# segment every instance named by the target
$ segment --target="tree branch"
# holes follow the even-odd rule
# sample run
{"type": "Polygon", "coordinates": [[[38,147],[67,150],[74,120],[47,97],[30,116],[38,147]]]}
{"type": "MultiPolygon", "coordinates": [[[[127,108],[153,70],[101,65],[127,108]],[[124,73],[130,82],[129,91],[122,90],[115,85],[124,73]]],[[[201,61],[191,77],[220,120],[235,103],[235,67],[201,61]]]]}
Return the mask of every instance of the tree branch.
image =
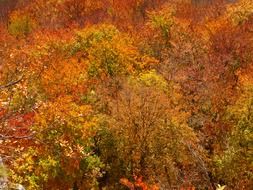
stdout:
{"type": "Polygon", "coordinates": [[[29,135],[23,136],[8,136],[0,135],[0,140],[13,139],[28,139],[32,138],[35,134],[34,133],[29,135]]]}
{"type": "Polygon", "coordinates": [[[23,78],[23,76],[20,77],[20,78],[15,81],[12,81],[4,85],[2,85],[0,86],[0,90],[6,88],[7,88],[16,84],[20,82],[23,78]]]}

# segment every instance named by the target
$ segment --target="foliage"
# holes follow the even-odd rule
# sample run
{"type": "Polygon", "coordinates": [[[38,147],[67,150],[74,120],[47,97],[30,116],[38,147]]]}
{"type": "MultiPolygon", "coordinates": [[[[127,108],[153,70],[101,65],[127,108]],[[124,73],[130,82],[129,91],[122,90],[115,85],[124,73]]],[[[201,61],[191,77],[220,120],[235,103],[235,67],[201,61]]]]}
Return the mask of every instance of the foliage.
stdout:
{"type": "Polygon", "coordinates": [[[33,32],[32,31],[35,27],[35,22],[29,15],[23,14],[20,12],[16,11],[11,14],[10,17],[8,28],[10,34],[16,37],[26,37],[29,33],[33,32]]]}
{"type": "Polygon", "coordinates": [[[228,108],[228,120],[233,122],[233,128],[231,132],[231,136],[229,136],[227,148],[225,152],[220,156],[216,157],[215,161],[218,166],[217,171],[218,176],[221,175],[226,184],[239,188],[243,188],[240,183],[236,184],[234,180],[238,174],[243,177],[241,179],[245,183],[251,184],[253,173],[249,166],[251,166],[253,162],[251,155],[252,154],[252,150],[251,146],[252,142],[252,94],[252,86],[246,86],[236,104],[228,108]]]}
{"type": "Polygon", "coordinates": [[[127,189],[252,189],[252,145],[253,49],[253,15],[251,0],[228,1],[224,0],[184,0],[180,1],[154,0],[37,0],[30,1],[16,0],[14,1],[1,1],[0,8],[0,103],[0,156],[5,164],[0,169],[0,175],[7,175],[10,182],[22,184],[27,189],[127,189]]]}
{"type": "MultiPolygon", "coordinates": [[[[73,102],[72,103],[71,97],[61,97],[52,103],[49,102],[41,107],[35,117],[35,122],[33,128],[37,138],[35,144],[26,151],[21,158],[17,159],[14,165],[15,172],[14,176],[14,180],[27,185],[31,189],[36,189],[49,188],[50,186],[49,181],[55,180],[55,186],[59,185],[60,188],[63,182],[65,187],[71,187],[75,181],[81,186],[81,184],[85,178],[94,178],[100,175],[100,167],[103,166],[90,147],[92,146],[90,139],[91,137],[86,132],[92,124],[91,120],[89,124],[87,119],[91,113],[89,106],[79,106],[73,102]],[[23,161],[27,164],[20,165],[23,161]],[[79,177],[81,181],[77,181],[79,177]],[[21,175],[25,173],[27,175],[21,175]]],[[[93,184],[86,183],[87,187],[93,184]]]]}
{"type": "Polygon", "coordinates": [[[155,29],[161,30],[160,31],[161,33],[163,38],[166,40],[166,39],[170,38],[170,32],[171,28],[174,23],[173,16],[174,15],[173,11],[174,10],[169,7],[170,8],[166,8],[165,11],[158,12],[152,13],[149,15],[150,19],[150,25],[155,29]]]}
{"type": "Polygon", "coordinates": [[[252,2],[251,2],[248,0],[239,0],[236,4],[229,7],[228,12],[229,17],[232,19],[233,23],[237,25],[237,24],[241,24],[249,19],[250,19],[250,17],[253,13],[253,7],[252,2]]]}

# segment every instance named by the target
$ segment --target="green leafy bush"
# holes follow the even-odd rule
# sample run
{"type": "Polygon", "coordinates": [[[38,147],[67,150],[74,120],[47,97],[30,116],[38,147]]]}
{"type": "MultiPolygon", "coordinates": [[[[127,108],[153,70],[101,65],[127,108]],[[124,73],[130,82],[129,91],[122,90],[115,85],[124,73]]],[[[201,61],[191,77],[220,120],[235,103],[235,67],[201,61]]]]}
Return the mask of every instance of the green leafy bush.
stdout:
{"type": "Polygon", "coordinates": [[[35,27],[35,21],[28,15],[23,15],[22,13],[18,12],[13,12],[15,13],[11,14],[9,21],[8,30],[10,34],[16,37],[26,37],[35,27]]]}

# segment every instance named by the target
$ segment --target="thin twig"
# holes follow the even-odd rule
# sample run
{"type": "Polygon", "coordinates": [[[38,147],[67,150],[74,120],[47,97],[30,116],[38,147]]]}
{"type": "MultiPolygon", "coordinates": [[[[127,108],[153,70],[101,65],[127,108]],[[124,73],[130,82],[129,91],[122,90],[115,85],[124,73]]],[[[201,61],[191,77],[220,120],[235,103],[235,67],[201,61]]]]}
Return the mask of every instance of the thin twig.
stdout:
{"type": "Polygon", "coordinates": [[[14,81],[12,81],[4,85],[2,85],[0,86],[0,90],[6,88],[7,88],[16,84],[20,82],[23,78],[23,76],[21,76],[18,80],[14,81]]]}

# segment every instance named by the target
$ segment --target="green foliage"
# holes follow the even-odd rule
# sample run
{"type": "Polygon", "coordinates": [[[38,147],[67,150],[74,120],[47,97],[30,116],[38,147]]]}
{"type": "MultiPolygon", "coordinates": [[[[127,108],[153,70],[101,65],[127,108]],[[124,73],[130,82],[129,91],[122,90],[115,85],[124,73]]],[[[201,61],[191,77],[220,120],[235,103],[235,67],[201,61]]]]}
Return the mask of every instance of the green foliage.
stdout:
{"type": "Polygon", "coordinates": [[[67,51],[71,53],[72,56],[78,53],[78,52],[86,55],[83,57],[88,66],[87,72],[90,77],[101,78],[108,76],[110,77],[128,74],[138,72],[146,67],[156,63],[156,60],[146,56],[142,56],[138,51],[133,45],[133,40],[125,34],[119,32],[114,26],[110,25],[98,25],[97,27],[93,26],[77,32],[76,35],[77,35],[73,42],[67,45],[67,51]]]}
{"type": "Polygon", "coordinates": [[[99,48],[94,49],[94,52],[92,52],[94,59],[90,64],[88,69],[88,73],[91,77],[95,77],[100,75],[104,72],[110,76],[114,76],[119,73],[122,68],[120,68],[121,65],[119,57],[119,53],[112,48],[109,44],[100,44],[99,48]]]}
{"type": "Polygon", "coordinates": [[[151,87],[156,88],[160,90],[166,91],[168,89],[168,85],[166,80],[154,70],[150,70],[152,71],[149,71],[145,73],[141,73],[138,78],[137,80],[144,85],[148,87],[151,87]]]}
{"type": "Polygon", "coordinates": [[[36,144],[34,145],[23,154],[21,158],[17,159],[14,166],[15,172],[12,176],[13,180],[19,183],[25,184],[30,189],[38,189],[49,188],[48,182],[54,179],[57,185],[61,186],[62,182],[67,187],[71,187],[75,181],[81,181],[85,175],[86,176],[94,181],[100,174],[100,170],[103,166],[99,158],[95,155],[90,147],[92,147],[92,143],[89,139],[91,138],[88,133],[89,126],[93,125],[92,121],[88,122],[89,121],[88,117],[91,112],[90,108],[87,106],[80,106],[76,104],[69,97],[60,98],[53,103],[49,103],[41,108],[37,114],[33,129],[37,134],[36,136],[38,140],[36,144]],[[23,161],[26,164],[20,165],[23,161]]]}
{"type": "Polygon", "coordinates": [[[7,177],[6,169],[2,164],[0,167],[0,178],[7,177]]]}
{"type": "Polygon", "coordinates": [[[14,36],[17,37],[26,37],[29,33],[33,32],[32,31],[35,27],[35,23],[33,19],[28,15],[25,15],[18,12],[14,12],[10,17],[8,28],[9,33],[14,36]]]}
{"type": "Polygon", "coordinates": [[[166,11],[163,11],[152,13],[149,15],[149,20],[150,18],[149,24],[152,28],[160,30],[162,37],[166,40],[168,40],[170,37],[170,32],[172,25],[173,27],[174,22],[173,18],[174,14],[174,12],[172,8],[167,8],[166,11]]]}
{"type": "Polygon", "coordinates": [[[222,155],[216,156],[215,161],[217,168],[217,175],[224,180],[227,185],[233,186],[237,186],[235,179],[239,174],[246,183],[250,183],[253,178],[253,174],[251,169],[250,169],[253,164],[253,160],[252,155],[253,151],[252,147],[253,131],[253,90],[252,86],[245,86],[242,93],[236,104],[228,108],[228,112],[227,119],[228,121],[232,121],[233,127],[231,134],[228,138],[228,142],[227,149],[222,155]]]}
{"type": "Polygon", "coordinates": [[[89,28],[79,31],[76,32],[76,44],[74,47],[76,46],[76,51],[80,50],[84,50],[87,48],[93,47],[92,46],[104,41],[108,41],[108,42],[112,41],[115,36],[119,35],[119,31],[118,30],[115,26],[111,25],[96,25],[98,26],[93,26],[89,28]]]}

